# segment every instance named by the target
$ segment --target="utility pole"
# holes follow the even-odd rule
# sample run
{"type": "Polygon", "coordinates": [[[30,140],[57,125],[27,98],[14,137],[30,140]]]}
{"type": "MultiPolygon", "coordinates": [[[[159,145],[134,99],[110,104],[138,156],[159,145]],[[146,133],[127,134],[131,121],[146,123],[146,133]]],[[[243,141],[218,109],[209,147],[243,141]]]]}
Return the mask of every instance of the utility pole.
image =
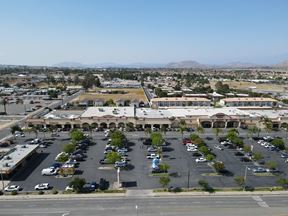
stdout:
{"type": "Polygon", "coordinates": [[[4,180],[2,170],[3,172],[2,168],[0,171],[1,175],[2,187],[2,191],[4,191],[4,180]]]}
{"type": "Polygon", "coordinates": [[[245,168],[244,179],[244,184],[243,191],[245,191],[246,186],[247,174],[247,170],[248,168],[246,164],[245,168]]]}
{"type": "Polygon", "coordinates": [[[188,190],[190,187],[190,166],[188,169],[188,173],[187,186],[188,190]]]}
{"type": "Polygon", "coordinates": [[[138,205],[135,206],[136,212],[136,216],[138,216],[138,205]]]}

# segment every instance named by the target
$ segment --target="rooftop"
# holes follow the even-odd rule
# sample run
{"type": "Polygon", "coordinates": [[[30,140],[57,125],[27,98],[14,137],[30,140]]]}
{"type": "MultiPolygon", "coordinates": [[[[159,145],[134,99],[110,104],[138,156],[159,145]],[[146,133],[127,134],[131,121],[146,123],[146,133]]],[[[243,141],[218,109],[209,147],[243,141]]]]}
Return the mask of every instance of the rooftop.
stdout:
{"type": "Polygon", "coordinates": [[[112,116],[119,117],[134,117],[134,108],[132,107],[90,107],[80,116],[84,118],[95,117],[112,116]]]}
{"type": "Polygon", "coordinates": [[[223,101],[228,102],[239,102],[237,101],[241,102],[250,101],[256,102],[267,101],[272,102],[276,102],[278,101],[272,98],[268,98],[256,97],[238,97],[236,98],[228,98],[222,99],[223,101]]]}
{"type": "Polygon", "coordinates": [[[208,102],[211,101],[206,98],[194,97],[163,97],[161,98],[155,98],[151,99],[151,102],[155,102],[170,101],[193,101],[191,102],[196,101],[203,101],[201,102],[206,101],[208,102]]]}
{"type": "Polygon", "coordinates": [[[38,145],[17,145],[5,154],[0,160],[0,172],[4,173],[8,173],[12,171],[16,168],[19,163],[31,153],[38,148],[38,145]]]}
{"type": "Polygon", "coordinates": [[[80,117],[80,115],[84,112],[82,111],[70,111],[72,110],[67,111],[61,110],[62,111],[58,110],[54,110],[44,116],[44,119],[74,119],[80,117]]]}

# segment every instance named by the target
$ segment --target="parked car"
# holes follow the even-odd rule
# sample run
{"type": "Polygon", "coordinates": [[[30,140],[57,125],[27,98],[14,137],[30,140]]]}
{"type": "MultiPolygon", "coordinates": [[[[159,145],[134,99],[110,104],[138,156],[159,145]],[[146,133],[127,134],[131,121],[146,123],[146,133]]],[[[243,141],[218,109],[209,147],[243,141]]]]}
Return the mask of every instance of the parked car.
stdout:
{"type": "Polygon", "coordinates": [[[90,182],[92,183],[87,183],[83,186],[82,191],[83,192],[92,192],[96,190],[97,189],[97,185],[96,182],[90,182]]]}
{"type": "Polygon", "coordinates": [[[264,168],[262,167],[255,167],[257,168],[253,168],[252,171],[255,173],[264,173],[268,171],[264,168]]]}
{"type": "Polygon", "coordinates": [[[31,141],[30,140],[30,144],[38,144],[42,141],[40,139],[36,138],[34,139],[31,141]]]}
{"type": "Polygon", "coordinates": [[[189,147],[187,149],[188,152],[197,152],[199,150],[197,148],[189,147]]]}
{"type": "Polygon", "coordinates": [[[196,161],[195,159],[196,163],[200,163],[208,161],[204,158],[203,157],[199,157],[201,158],[197,158],[196,161]]]}
{"type": "Polygon", "coordinates": [[[44,176],[48,176],[57,175],[57,174],[59,170],[59,168],[53,168],[49,167],[51,168],[46,168],[41,171],[41,174],[44,176]]]}
{"type": "Polygon", "coordinates": [[[11,186],[6,186],[4,189],[5,192],[9,192],[18,191],[20,190],[20,186],[16,185],[9,185],[11,186]]]}
{"type": "Polygon", "coordinates": [[[100,177],[99,185],[99,189],[102,190],[107,190],[109,187],[109,181],[105,180],[107,179],[101,178],[100,177]]]}
{"type": "Polygon", "coordinates": [[[115,168],[122,167],[126,167],[127,166],[127,162],[125,161],[116,161],[114,165],[115,168]]]}
{"type": "Polygon", "coordinates": [[[149,159],[159,158],[161,157],[157,154],[153,153],[151,154],[147,154],[146,158],[149,159]]]}
{"type": "Polygon", "coordinates": [[[149,152],[157,152],[157,149],[151,146],[152,147],[150,147],[146,150],[149,152]]]}
{"type": "Polygon", "coordinates": [[[246,156],[242,157],[241,156],[240,161],[245,162],[251,162],[251,159],[248,157],[244,157],[246,156]]]}
{"type": "Polygon", "coordinates": [[[233,154],[236,156],[244,156],[244,153],[240,151],[238,151],[233,154]]]}
{"type": "Polygon", "coordinates": [[[214,145],[214,149],[215,148],[219,150],[224,150],[221,146],[217,145],[214,145]]]}
{"type": "Polygon", "coordinates": [[[101,164],[110,164],[110,161],[106,158],[102,159],[98,162],[101,164]]]}
{"type": "Polygon", "coordinates": [[[152,141],[149,137],[148,139],[145,139],[143,143],[145,145],[151,145],[152,141]]]}
{"type": "Polygon", "coordinates": [[[37,184],[34,188],[36,190],[48,190],[52,187],[48,184],[50,183],[39,183],[41,184],[37,184]]]}

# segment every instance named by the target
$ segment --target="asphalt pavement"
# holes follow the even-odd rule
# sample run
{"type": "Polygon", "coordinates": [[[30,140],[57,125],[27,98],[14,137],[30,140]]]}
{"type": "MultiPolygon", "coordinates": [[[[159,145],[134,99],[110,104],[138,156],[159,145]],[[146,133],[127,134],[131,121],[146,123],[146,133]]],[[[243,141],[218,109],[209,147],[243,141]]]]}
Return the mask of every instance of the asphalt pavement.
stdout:
{"type": "Polygon", "coordinates": [[[133,215],[138,216],[142,215],[149,216],[160,215],[205,216],[214,216],[231,215],[235,216],[246,215],[262,216],[279,215],[287,215],[288,209],[288,196],[217,196],[189,197],[183,197],[143,197],[135,197],[131,198],[127,197],[105,198],[79,198],[57,199],[41,199],[15,200],[2,200],[0,203],[1,210],[0,215],[26,216],[27,215],[32,216],[36,215],[47,216],[82,216],[99,215],[103,216],[114,215],[122,216],[133,215]]]}

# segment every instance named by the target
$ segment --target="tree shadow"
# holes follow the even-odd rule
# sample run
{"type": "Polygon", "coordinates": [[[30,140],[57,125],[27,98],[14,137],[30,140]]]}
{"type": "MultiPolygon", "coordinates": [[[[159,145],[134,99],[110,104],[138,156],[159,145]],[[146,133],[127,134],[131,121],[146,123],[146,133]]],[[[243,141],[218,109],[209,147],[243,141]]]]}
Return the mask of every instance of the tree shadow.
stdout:
{"type": "Polygon", "coordinates": [[[167,146],[163,147],[162,146],[162,151],[165,152],[169,152],[174,151],[174,148],[170,147],[165,147],[167,146]]]}

